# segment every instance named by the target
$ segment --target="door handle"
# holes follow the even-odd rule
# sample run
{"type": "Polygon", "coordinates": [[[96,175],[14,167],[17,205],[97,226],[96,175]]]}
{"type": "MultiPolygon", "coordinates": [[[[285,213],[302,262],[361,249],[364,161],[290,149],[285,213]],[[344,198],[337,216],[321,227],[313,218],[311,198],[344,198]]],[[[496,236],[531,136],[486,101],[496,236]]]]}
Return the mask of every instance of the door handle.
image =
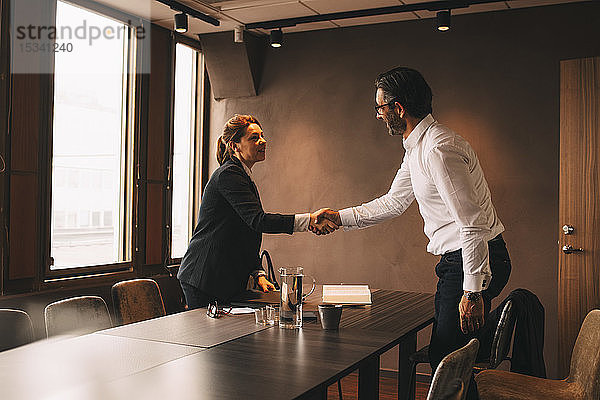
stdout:
{"type": "Polygon", "coordinates": [[[580,253],[584,251],[582,248],[574,248],[570,245],[564,245],[562,248],[562,250],[565,254],[580,253]]]}

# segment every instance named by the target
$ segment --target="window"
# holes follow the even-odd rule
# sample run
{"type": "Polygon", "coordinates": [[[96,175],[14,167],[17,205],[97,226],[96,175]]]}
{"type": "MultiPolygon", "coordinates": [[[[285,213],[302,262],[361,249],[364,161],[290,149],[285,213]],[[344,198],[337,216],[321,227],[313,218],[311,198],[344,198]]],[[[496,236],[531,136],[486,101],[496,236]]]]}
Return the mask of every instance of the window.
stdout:
{"type": "Polygon", "coordinates": [[[191,235],[193,224],[195,188],[199,185],[197,170],[198,148],[198,136],[200,122],[201,90],[202,73],[201,54],[196,50],[181,43],[177,43],[175,57],[174,133],[173,142],[172,210],[171,259],[181,258],[185,254],[191,235]]]}
{"type": "Polygon", "coordinates": [[[63,32],[83,26],[96,28],[105,34],[94,37],[71,36],[69,40],[75,51],[55,52],[53,133],[52,144],[52,181],[50,254],[53,260],[50,271],[104,265],[121,265],[132,260],[131,240],[132,232],[131,216],[132,148],[131,138],[132,104],[135,35],[131,35],[133,28],[121,22],[58,0],[56,15],[56,27],[63,32]]]}

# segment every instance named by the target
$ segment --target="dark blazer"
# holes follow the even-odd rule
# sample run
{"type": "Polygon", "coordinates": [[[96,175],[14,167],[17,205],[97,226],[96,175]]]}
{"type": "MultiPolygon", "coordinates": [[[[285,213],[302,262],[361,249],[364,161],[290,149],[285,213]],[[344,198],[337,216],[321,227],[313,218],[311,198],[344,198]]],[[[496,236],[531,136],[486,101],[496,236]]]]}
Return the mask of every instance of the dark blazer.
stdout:
{"type": "Polygon", "coordinates": [[[252,271],[262,268],[260,264],[259,255],[263,233],[293,233],[294,215],[287,215],[264,213],[257,189],[237,158],[232,157],[214,172],[204,190],[199,213],[199,219],[188,248],[182,260],[177,276],[179,280],[199,289],[211,297],[225,301],[245,289],[248,278],[252,271]]]}

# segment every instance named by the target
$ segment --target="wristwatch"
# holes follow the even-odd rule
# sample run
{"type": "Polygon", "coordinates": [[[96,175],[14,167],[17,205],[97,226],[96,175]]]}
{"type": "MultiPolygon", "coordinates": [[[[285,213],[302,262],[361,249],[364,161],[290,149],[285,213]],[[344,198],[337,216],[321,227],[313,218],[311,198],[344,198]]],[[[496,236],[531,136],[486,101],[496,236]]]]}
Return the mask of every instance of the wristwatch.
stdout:
{"type": "Polygon", "coordinates": [[[464,292],[463,296],[470,302],[476,302],[480,299],[481,295],[481,292],[464,292]]]}

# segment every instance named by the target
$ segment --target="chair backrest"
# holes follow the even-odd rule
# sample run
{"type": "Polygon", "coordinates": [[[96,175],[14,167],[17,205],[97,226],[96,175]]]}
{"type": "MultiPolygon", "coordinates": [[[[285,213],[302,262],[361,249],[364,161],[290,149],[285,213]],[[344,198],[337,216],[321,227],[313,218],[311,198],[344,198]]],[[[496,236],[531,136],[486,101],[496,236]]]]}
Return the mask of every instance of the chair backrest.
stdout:
{"type": "Polygon", "coordinates": [[[165,309],[159,286],[156,281],[149,279],[135,279],[126,281],[119,282],[113,285],[111,291],[117,319],[120,324],[127,324],[141,321],[166,315],[165,309]]]}
{"type": "Polygon", "coordinates": [[[468,344],[444,357],[436,369],[428,395],[426,400],[438,400],[447,393],[452,386],[452,382],[459,378],[462,381],[464,386],[462,400],[466,395],[472,373],[472,369],[474,364],[479,347],[479,341],[476,339],[472,339],[468,344]]]}
{"type": "Polygon", "coordinates": [[[497,368],[500,363],[506,359],[509,352],[515,324],[515,317],[513,307],[513,302],[509,298],[506,302],[500,317],[494,336],[492,343],[489,365],[490,370],[497,368]]]}
{"type": "Polygon", "coordinates": [[[461,379],[454,379],[450,384],[450,386],[446,392],[441,395],[440,400],[461,400],[464,395],[464,384],[461,379]]]}
{"type": "Polygon", "coordinates": [[[82,296],[61,300],[47,305],[44,312],[45,319],[46,331],[48,337],[61,334],[84,334],[112,327],[112,323],[106,303],[101,297],[95,296],[82,296]]]}
{"type": "Polygon", "coordinates": [[[572,382],[577,382],[584,392],[584,399],[593,399],[597,400],[600,396],[600,310],[593,310],[588,313],[583,322],[579,333],[575,343],[571,359],[570,372],[567,381],[572,382]]]}
{"type": "Polygon", "coordinates": [[[17,347],[32,342],[34,339],[34,335],[33,326],[30,317],[25,311],[13,309],[0,309],[0,351],[2,351],[17,347]]]}

